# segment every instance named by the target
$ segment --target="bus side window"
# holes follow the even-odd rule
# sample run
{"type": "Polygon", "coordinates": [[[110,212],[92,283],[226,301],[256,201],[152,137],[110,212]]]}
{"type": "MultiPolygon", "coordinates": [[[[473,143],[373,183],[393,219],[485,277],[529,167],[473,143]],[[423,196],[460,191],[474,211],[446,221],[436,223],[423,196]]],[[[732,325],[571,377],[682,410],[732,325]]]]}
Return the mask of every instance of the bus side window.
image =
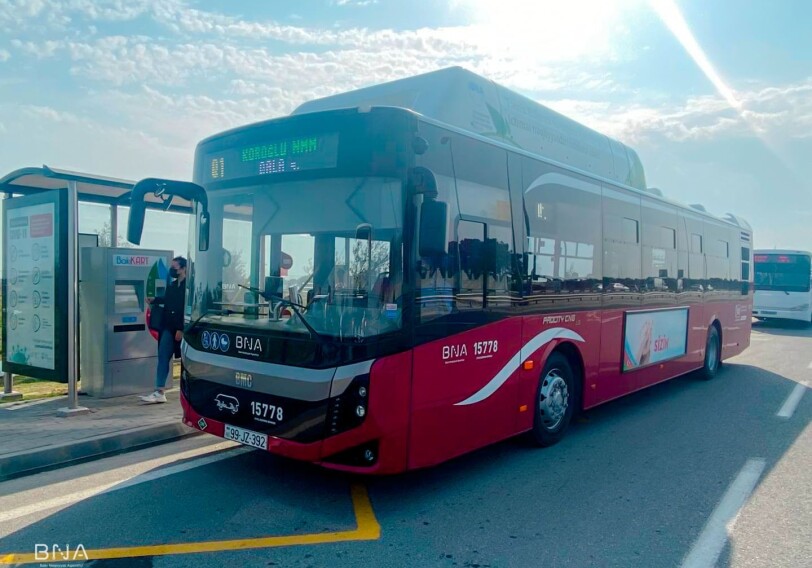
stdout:
{"type": "Polygon", "coordinates": [[[512,242],[513,238],[513,232],[511,226],[489,223],[487,227],[486,248],[488,266],[487,271],[486,297],[488,306],[493,307],[497,306],[508,307],[512,306],[511,291],[511,285],[513,250],[512,242]]]}
{"type": "Polygon", "coordinates": [[[457,225],[456,238],[452,245],[456,252],[455,259],[458,263],[455,267],[456,278],[454,296],[457,310],[474,309],[481,309],[483,305],[484,282],[486,269],[485,240],[485,227],[483,223],[463,220],[459,220],[457,225]]]}
{"type": "Polygon", "coordinates": [[[750,275],[750,249],[747,247],[741,247],[741,254],[742,261],[741,266],[741,295],[748,295],[750,287],[749,285],[750,275]]]}

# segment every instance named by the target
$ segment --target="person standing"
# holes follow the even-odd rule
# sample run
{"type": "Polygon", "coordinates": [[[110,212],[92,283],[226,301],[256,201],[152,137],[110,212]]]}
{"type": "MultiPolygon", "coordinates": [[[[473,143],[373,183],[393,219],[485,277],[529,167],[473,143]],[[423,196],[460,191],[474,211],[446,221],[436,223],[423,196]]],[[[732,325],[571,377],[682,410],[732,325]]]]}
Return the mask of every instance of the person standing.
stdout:
{"type": "Polygon", "coordinates": [[[185,285],[187,262],[183,256],[177,256],[172,261],[170,269],[170,276],[172,280],[167,287],[164,297],[160,298],[148,298],[147,302],[151,305],[163,305],[163,313],[158,340],[158,358],[154,393],[140,397],[143,402],[151,404],[166,402],[165,390],[168,377],[170,364],[172,357],[180,352],[180,344],[183,334],[185,302],[185,285]]]}

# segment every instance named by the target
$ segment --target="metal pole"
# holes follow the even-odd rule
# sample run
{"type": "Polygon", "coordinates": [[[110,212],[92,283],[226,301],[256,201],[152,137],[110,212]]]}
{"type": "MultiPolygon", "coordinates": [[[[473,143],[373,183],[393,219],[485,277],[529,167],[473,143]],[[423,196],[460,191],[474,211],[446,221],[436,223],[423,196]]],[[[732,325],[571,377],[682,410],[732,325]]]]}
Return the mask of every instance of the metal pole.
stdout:
{"type": "Polygon", "coordinates": [[[68,407],[59,409],[58,414],[66,416],[88,413],[90,409],[78,406],[78,391],[77,387],[78,373],[78,356],[77,352],[78,320],[77,316],[78,296],[78,234],[78,193],[76,181],[69,181],[67,191],[68,200],[67,215],[67,228],[68,260],[67,264],[68,278],[67,334],[68,376],[68,407]]]}
{"type": "Polygon", "coordinates": [[[21,393],[13,390],[13,382],[12,373],[8,372],[3,372],[4,380],[4,389],[2,395],[0,395],[0,402],[10,402],[23,399],[23,397],[21,393]]]}
{"type": "Polygon", "coordinates": [[[117,238],[117,231],[118,233],[117,224],[118,226],[117,217],[117,205],[114,204],[110,206],[110,224],[111,228],[110,245],[112,247],[118,247],[117,238]]]}
{"type": "MultiPolygon", "coordinates": [[[[3,374],[3,381],[4,385],[3,392],[0,396],[0,402],[9,402],[23,399],[22,393],[13,390],[13,377],[11,372],[5,371],[3,374]]],[[[4,197],[3,201],[10,198],[10,196],[6,194],[4,197]]],[[[5,270],[5,263],[4,265],[3,264],[5,270]]]]}

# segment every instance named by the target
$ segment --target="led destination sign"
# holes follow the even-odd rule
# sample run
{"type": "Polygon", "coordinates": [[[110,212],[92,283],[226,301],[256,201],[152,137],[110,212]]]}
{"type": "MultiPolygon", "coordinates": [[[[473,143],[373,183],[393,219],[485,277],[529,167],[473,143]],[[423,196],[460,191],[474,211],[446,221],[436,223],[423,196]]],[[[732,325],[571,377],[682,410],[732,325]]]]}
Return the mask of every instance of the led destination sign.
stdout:
{"type": "Polygon", "coordinates": [[[273,140],[247,145],[239,145],[223,150],[206,154],[204,160],[204,175],[207,181],[217,181],[272,174],[331,168],[336,167],[338,154],[338,133],[273,140]]]}

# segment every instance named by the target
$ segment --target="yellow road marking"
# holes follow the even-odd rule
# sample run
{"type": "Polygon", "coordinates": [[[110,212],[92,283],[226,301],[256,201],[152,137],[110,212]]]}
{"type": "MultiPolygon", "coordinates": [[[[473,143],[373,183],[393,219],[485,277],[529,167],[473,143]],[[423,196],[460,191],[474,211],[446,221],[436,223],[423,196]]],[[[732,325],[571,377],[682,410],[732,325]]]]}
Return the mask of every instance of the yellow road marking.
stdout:
{"type": "MultiPolygon", "coordinates": [[[[378,540],[381,530],[374,513],[365,487],[361,485],[352,485],[351,492],[354,512],[357,526],[355,530],[298,535],[265,537],[259,538],[172,544],[86,550],[87,557],[81,556],[75,560],[96,560],[211,552],[319,544],[341,542],[378,540]]],[[[7,565],[73,561],[74,552],[71,548],[70,559],[51,554],[46,558],[42,555],[37,557],[32,553],[16,553],[0,556],[0,565],[7,565]]]]}

